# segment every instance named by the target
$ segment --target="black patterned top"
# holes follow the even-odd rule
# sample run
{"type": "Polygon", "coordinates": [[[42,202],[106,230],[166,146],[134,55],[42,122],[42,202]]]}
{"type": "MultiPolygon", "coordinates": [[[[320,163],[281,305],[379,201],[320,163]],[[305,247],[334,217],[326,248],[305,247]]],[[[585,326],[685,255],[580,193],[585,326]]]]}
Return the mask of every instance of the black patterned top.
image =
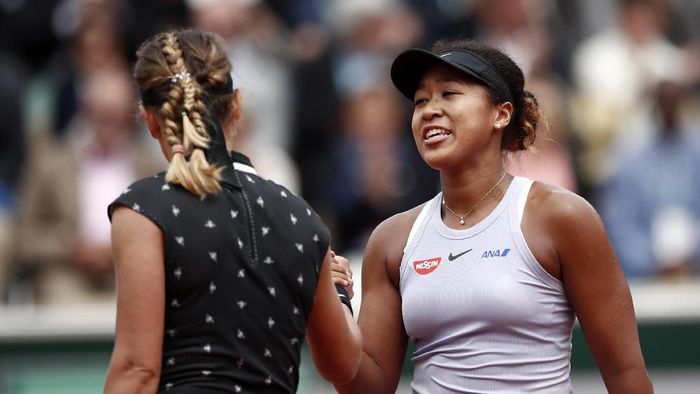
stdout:
{"type": "Polygon", "coordinates": [[[329,232],[307,203],[283,187],[258,176],[246,156],[233,152],[233,165],[226,169],[221,192],[215,196],[199,198],[177,185],[165,183],[163,173],[135,182],[109,206],[110,218],[114,205],[123,205],[146,216],[161,228],[164,236],[166,305],[162,369],[158,392],[183,393],[288,393],[297,391],[301,347],[305,337],[308,315],[312,307],[320,266],[329,246],[329,232]]]}

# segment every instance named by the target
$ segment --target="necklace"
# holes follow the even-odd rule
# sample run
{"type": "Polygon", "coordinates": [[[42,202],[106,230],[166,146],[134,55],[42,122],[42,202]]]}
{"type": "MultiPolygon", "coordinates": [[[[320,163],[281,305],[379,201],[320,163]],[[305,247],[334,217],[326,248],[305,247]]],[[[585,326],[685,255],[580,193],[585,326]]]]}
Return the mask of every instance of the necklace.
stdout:
{"type": "Polygon", "coordinates": [[[487,191],[469,211],[465,215],[461,215],[454,211],[447,205],[443,195],[442,204],[447,210],[454,215],[459,218],[460,225],[465,225],[465,218],[491,193],[501,182],[504,178],[506,174],[504,171],[501,177],[496,184],[487,191]]]}

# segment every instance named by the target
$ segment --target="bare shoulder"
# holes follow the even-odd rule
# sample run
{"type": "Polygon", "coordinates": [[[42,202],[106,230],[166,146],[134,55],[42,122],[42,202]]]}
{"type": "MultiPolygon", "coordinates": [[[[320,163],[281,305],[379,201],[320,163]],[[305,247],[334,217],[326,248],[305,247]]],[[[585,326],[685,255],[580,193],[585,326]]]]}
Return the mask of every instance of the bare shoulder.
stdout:
{"type": "Polygon", "coordinates": [[[403,250],[405,246],[411,229],[417,217],[425,205],[425,203],[406,211],[396,214],[386,219],[377,226],[372,233],[368,242],[365,254],[365,259],[363,265],[370,264],[374,265],[376,261],[380,261],[384,264],[382,268],[374,266],[374,269],[380,269],[387,274],[396,287],[398,283],[399,269],[403,254],[403,250]]]}
{"type": "Polygon", "coordinates": [[[592,249],[601,250],[601,246],[607,245],[607,238],[602,221],[597,213],[590,203],[580,196],[563,188],[538,182],[532,185],[527,201],[522,223],[523,233],[532,252],[538,261],[547,272],[555,278],[561,280],[565,279],[566,267],[577,264],[577,260],[592,249]]]}
{"type": "Polygon", "coordinates": [[[600,217],[594,208],[589,202],[579,195],[561,187],[539,182],[534,182],[531,189],[527,202],[527,212],[533,214],[539,222],[557,227],[562,226],[570,226],[593,222],[600,222],[600,217]]]}
{"type": "MultiPolygon", "coordinates": [[[[415,221],[426,203],[425,203],[411,209],[394,215],[381,222],[375,229],[372,234],[372,238],[376,238],[378,240],[385,240],[394,243],[401,243],[401,239],[404,244],[415,221]]],[[[401,245],[402,250],[405,245],[401,245]]]]}

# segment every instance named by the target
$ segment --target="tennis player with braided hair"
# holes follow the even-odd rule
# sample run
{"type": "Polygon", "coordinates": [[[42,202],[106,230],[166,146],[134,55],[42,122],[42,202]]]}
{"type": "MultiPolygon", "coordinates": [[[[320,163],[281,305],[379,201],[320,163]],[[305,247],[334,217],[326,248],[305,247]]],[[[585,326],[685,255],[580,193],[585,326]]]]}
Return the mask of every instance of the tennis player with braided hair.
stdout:
{"type": "Polygon", "coordinates": [[[241,115],[241,95],[232,87],[231,65],[217,37],[197,30],[179,30],[162,33],[141,44],[133,73],[141,93],[141,111],[151,135],[156,139],[170,164],[167,172],[135,182],[109,206],[117,283],[117,319],[115,345],[105,387],[105,393],[234,393],[238,392],[295,393],[299,379],[300,349],[306,336],[319,373],[334,384],[346,383],[355,373],[361,359],[361,339],[347,300],[339,297],[331,277],[331,262],[335,256],[329,250],[329,232],[309,206],[286,189],[257,175],[250,161],[240,153],[227,151],[241,115]],[[335,346],[338,338],[343,338],[343,347],[335,346]]]}
{"type": "MultiPolygon", "coordinates": [[[[504,53],[475,41],[454,40],[437,42],[431,51],[415,49],[399,54],[392,65],[391,78],[399,91],[414,102],[412,129],[416,145],[426,164],[440,171],[441,192],[425,204],[385,220],[372,233],[365,251],[362,273],[362,303],[359,317],[364,353],[359,371],[350,384],[336,386],[341,393],[394,393],[399,383],[408,337],[414,341],[412,390],[416,393],[571,393],[570,373],[571,335],[577,317],[608,391],[612,393],[649,393],[653,391],[643,360],[630,293],[599,216],[584,199],[566,190],[505,173],[504,154],[531,148],[541,116],[536,100],[524,87],[524,75],[517,65],[504,53]]],[[[333,265],[338,284],[346,280],[344,261],[333,265]]]]}

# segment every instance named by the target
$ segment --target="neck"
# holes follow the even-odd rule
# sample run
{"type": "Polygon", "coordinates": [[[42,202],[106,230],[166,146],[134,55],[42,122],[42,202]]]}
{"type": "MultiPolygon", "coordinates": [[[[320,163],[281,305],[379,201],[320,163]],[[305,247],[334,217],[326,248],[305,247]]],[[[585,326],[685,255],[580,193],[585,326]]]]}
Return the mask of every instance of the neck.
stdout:
{"type": "Polygon", "coordinates": [[[505,171],[502,165],[498,165],[483,168],[477,171],[455,175],[441,173],[441,186],[444,200],[448,207],[460,215],[464,215],[471,210],[473,211],[467,216],[472,217],[478,212],[491,206],[494,201],[500,201],[505,187],[507,187],[510,176],[507,173],[504,177],[505,171]]]}

